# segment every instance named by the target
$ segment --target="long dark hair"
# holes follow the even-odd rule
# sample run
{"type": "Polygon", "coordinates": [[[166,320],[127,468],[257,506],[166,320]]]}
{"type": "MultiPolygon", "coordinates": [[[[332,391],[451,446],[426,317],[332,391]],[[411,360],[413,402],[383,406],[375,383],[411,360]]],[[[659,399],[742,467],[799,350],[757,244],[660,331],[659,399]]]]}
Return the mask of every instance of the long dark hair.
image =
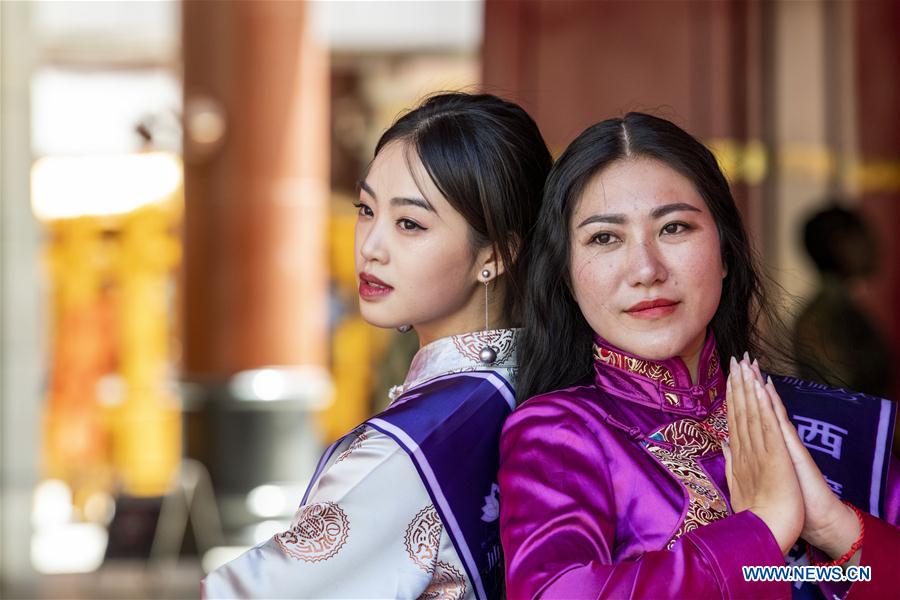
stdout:
{"type": "Polygon", "coordinates": [[[551,390],[574,385],[587,379],[592,373],[592,331],[573,297],[570,276],[570,219],[586,185],[593,176],[615,161],[640,156],[660,161],[690,180],[710,210],[718,229],[722,260],[727,269],[720,302],[710,324],[722,357],[739,356],[746,350],[752,355],[762,355],[758,306],[765,306],[765,292],[742,221],[726,180],[710,150],[682,129],[667,120],[633,111],[621,118],[608,119],[590,127],[577,137],[557,160],[546,183],[544,201],[528,250],[531,267],[526,295],[525,329],[519,350],[518,398],[522,400],[551,390]]]}
{"type": "Polygon", "coordinates": [[[468,222],[472,244],[476,249],[491,245],[496,249],[504,265],[506,285],[504,313],[513,324],[520,323],[524,296],[526,266],[519,249],[530,233],[539,211],[544,183],[552,164],[552,158],[534,120],[519,105],[492,95],[455,92],[435,95],[428,98],[417,108],[401,116],[381,137],[376,145],[375,156],[390,142],[402,140],[415,152],[439,191],[468,222]]]}

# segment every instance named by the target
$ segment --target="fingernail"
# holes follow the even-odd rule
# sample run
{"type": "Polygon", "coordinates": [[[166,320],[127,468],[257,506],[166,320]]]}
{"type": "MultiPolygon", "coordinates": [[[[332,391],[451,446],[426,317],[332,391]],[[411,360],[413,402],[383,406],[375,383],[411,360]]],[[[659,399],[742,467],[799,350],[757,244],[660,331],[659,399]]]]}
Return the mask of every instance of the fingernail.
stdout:
{"type": "Polygon", "coordinates": [[[750,377],[750,372],[749,367],[747,367],[746,363],[742,362],[741,364],[741,368],[742,376],[744,380],[748,380],[750,377]]]}
{"type": "Polygon", "coordinates": [[[758,361],[755,357],[752,363],[752,367],[753,366],[757,368],[758,368],[758,361]]]}
{"type": "Polygon", "coordinates": [[[772,379],[771,376],[768,376],[767,381],[767,385],[774,387],[774,384],[772,379]]]}
{"type": "Polygon", "coordinates": [[[732,369],[732,370],[737,366],[737,362],[734,356],[733,355],[730,359],[730,365],[732,369]]]}
{"type": "Polygon", "coordinates": [[[750,362],[750,358],[748,353],[746,350],[743,355],[743,358],[748,362],[750,362]]]}

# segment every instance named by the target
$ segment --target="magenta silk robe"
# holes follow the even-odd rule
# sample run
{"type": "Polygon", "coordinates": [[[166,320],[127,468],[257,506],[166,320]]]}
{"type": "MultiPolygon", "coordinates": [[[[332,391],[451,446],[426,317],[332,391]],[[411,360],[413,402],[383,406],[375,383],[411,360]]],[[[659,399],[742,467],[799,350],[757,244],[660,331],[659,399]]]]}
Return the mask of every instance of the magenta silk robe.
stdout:
{"type": "MultiPolygon", "coordinates": [[[[785,564],[780,548],[765,523],[750,511],[732,513],[719,440],[728,433],[724,405],[725,380],[711,334],[701,351],[696,385],[682,360],[648,361],[631,356],[598,339],[594,347],[595,378],[592,383],[551,392],[528,400],[507,419],[501,439],[500,488],[500,524],[507,571],[507,589],[509,598],[758,598],[791,598],[790,582],[744,582],[741,566],[785,564]]],[[[863,545],[862,564],[873,564],[873,583],[853,584],[852,595],[883,583],[897,584],[895,557],[879,566],[880,555],[872,547],[890,548],[892,558],[900,548],[898,529],[867,515],[867,544],[863,545]]]]}

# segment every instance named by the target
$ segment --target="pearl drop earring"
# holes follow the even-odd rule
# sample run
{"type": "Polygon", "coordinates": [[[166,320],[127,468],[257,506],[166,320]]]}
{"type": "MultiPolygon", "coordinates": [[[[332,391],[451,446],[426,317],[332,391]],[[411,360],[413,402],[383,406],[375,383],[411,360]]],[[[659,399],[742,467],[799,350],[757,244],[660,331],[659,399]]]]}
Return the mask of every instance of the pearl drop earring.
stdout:
{"type": "MultiPolygon", "coordinates": [[[[484,279],[485,301],[485,331],[489,330],[488,307],[489,302],[488,293],[488,284],[491,276],[491,272],[485,268],[481,273],[481,274],[484,279]]],[[[497,359],[497,352],[495,348],[489,345],[485,345],[480,352],[480,361],[484,364],[491,364],[497,359]]]]}

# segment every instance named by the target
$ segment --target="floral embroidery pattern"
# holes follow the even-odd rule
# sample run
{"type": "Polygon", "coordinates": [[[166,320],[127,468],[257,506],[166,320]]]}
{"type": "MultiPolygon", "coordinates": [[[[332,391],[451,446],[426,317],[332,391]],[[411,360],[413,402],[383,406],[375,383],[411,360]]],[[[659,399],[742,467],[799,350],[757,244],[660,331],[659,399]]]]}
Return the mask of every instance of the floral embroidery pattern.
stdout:
{"type": "Polygon", "coordinates": [[[305,562],[316,562],[328,560],[337,554],[345,544],[348,538],[350,529],[348,517],[338,504],[331,502],[324,502],[303,506],[298,510],[291,528],[275,536],[276,543],[287,555],[305,562]]]}
{"type": "Polygon", "coordinates": [[[431,581],[429,585],[417,600],[462,600],[466,593],[466,580],[462,573],[450,564],[442,561],[438,561],[435,566],[435,570],[431,581]]]}
{"type": "Polygon", "coordinates": [[[498,329],[467,333],[440,339],[420,349],[414,357],[404,383],[391,387],[388,396],[393,403],[408,391],[427,381],[439,376],[473,371],[488,370],[497,372],[508,381],[515,380],[516,357],[515,346],[518,335],[518,329],[498,329]],[[497,350],[497,359],[488,366],[480,361],[480,352],[487,343],[497,350]]]}
{"type": "Polygon", "coordinates": [[[623,355],[619,353],[609,349],[594,344],[594,358],[607,364],[653,380],[669,386],[674,386],[676,382],[674,376],[670,370],[666,367],[657,363],[623,355]]]}
{"type": "Polygon", "coordinates": [[[481,520],[489,523],[495,521],[499,518],[499,484],[493,483],[489,494],[484,497],[485,503],[482,508],[482,515],[481,520]]]}
{"type": "MultiPolygon", "coordinates": [[[[707,382],[711,382],[715,380],[718,375],[720,375],[720,360],[717,352],[713,352],[709,360],[707,367],[707,382]]],[[[716,387],[715,385],[714,385],[708,389],[709,402],[714,403],[717,393],[716,387]]]]}
{"type": "Polygon", "coordinates": [[[424,571],[431,573],[435,568],[435,563],[439,548],[442,525],[439,517],[432,504],[417,513],[406,529],[405,538],[405,544],[407,552],[414,563],[424,571]]]}
{"type": "MultiPolygon", "coordinates": [[[[617,368],[645,377],[667,386],[675,386],[676,382],[673,374],[670,369],[658,363],[627,356],[615,351],[594,344],[593,349],[594,359],[617,368]]],[[[707,367],[707,381],[712,381],[716,376],[720,367],[719,355],[714,352],[710,358],[707,367]]],[[[677,393],[663,391],[663,397],[670,406],[680,406],[680,400],[677,393]]],[[[713,386],[708,392],[710,402],[715,401],[716,391],[713,386]]]]}
{"type": "Polygon", "coordinates": [[[708,363],[707,377],[707,381],[711,381],[715,377],[720,365],[719,357],[717,352],[713,352],[708,363]]]}
{"type": "Polygon", "coordinates": [[[666,548],[671,548],[679,538],[688,532],[727,516],[727,505],[697,460],[708,454],[720,450],[720,440],[727,435],[727,420],[725,403],[719,406],[702,422],[687,418],[668,424],[642,444],[666,469],[678,479],[688,492],[689,504],[684,520],[674,535],[668,543],[666,548]],[[667,442],[672,448],[654,445],[653,441],[667,442]]]}
{"type": "Polygon", "coordinates": [[[727,409],[727,402],[722,402],[713,412],[709,414],[707,418],[696,423],[716,439],[719,443],[728,438],[727,409]]]}
{"type": "Polygon", "coordinates": [[[458,335],[451,338],[454,345],[459,354],[471,361],[481,364],[480,354],[482,349],[487,345],[493,346],[497,353],[497,357],[491,366],[499,366],[509,361],[512,357],[512,347],[515,338],[502,329],[473,332],[458,335]]]}

